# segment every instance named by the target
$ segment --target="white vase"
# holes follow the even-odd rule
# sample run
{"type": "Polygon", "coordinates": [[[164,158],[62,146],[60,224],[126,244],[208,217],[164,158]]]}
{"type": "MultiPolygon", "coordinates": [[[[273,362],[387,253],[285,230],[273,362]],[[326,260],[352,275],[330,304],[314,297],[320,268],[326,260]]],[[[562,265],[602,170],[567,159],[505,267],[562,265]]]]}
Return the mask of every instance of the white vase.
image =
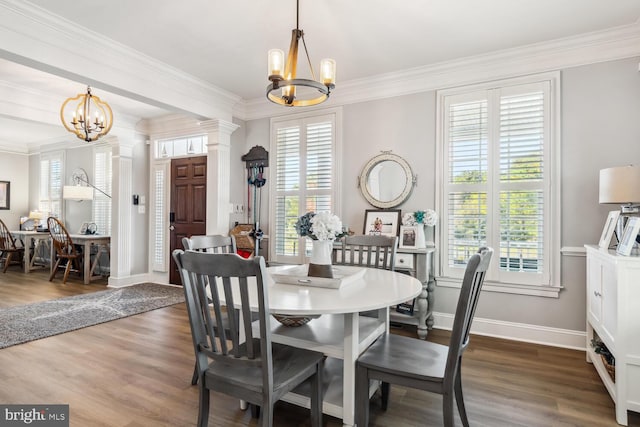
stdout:
{"type": "Polygon", "coordinates": [[[417,248],[425,248],[426,246],[426,241],[424,227],[422,224],[418,224],[417,227],[416,239],[415,244],[417,248]]]}
{"type": "Polygon", "coordinates": [[[308,276],[332,278],[331,255],[332,257],[333,244],[333,240],[312,240],[312,250],[309,265],[308,276]]]}

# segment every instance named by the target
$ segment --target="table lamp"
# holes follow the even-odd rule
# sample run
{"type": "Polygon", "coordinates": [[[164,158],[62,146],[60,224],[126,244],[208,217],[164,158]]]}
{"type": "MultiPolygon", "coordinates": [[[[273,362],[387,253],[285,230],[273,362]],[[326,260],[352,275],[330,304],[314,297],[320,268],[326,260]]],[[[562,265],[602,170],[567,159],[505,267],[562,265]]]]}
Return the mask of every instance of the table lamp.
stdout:
{"type": "Polygon", "coordinates": [[[620,241],[626,220],[629,216],[637,216],[640,212],[640,166],[627,165],[629,166],[614,167],[600,170],[599,189],[599,204],[613,204],[620,205],[621,212],[616,229],[616,235],[619,241],[620,241]]]}
{"type": "Polygon", "coordinates": [[[43,212],[36,210],[30,211],[29,218],[33,220],[34,226],[36,229],[40,227],[40,221],[44,218],[46,214],[43,212]]]}

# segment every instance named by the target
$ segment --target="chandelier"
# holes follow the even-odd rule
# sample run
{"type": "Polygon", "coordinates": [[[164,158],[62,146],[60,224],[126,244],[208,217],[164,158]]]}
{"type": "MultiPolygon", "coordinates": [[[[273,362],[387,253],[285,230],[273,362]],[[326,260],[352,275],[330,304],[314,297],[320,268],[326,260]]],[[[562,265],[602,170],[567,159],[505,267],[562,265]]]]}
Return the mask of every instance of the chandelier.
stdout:
{"type": "Polygon", "coordinates": [[[73,133],[79,138],[90,143],[106,135],[110,130],[113,123],[113,116],[112,111],[109,105],[98,97],[91,94],[91,89],[88,85],[86,94],[81,93],[75,97],[67,99],[62,105],[60,112],[60,117],[64,126],[69,132],[73,133]],[[72,117],[68,123],[64,117],[72,117]]]}
{"type": "Polygon", "coordinates": [[[266,95],[269,100],[277,104],[288,106],[310,106],[319,104],[328,99],[331,89],[335,89],[335,80],[336,62],[332,59],[323,59],[320,64],[320,81],[317,80],[310,60],[304,37],[304,32],[299,29],[299,0],[296,0],[296,27],[293,31],[289,50],[285,64],[283,51],[279,49],[271,49],[268,53],[268,61],[269,79],[272,83],[267,88],[266,95]],[[296,78],[299,40],[301,40],[303,45],[308,64],[311,71],[312,80],[308,79],[296,78]]]}

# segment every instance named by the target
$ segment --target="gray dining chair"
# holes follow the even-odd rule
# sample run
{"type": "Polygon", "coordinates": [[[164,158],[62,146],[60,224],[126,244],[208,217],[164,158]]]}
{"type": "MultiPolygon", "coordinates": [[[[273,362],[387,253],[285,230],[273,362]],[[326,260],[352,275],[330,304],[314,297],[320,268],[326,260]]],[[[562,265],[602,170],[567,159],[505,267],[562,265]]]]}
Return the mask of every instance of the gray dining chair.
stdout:
{"type": "MultiPolygon", "coordinates": [[[[358,266],[370,268],[376,268],[395,271],[395,259],[398,240],[398,236],[374,235],[358,235],[356,236],[344,236],[332,253],[332,264],[337,265],[358,266]]],[[[374,310],[371,311],[361,312],[360,315],[368,317],[378,317],[378,311],[374,310]]]]}
{"type": "MultiPolygon", "coordinates": [[[[236,242],[234,236],[214,235],[192,235],[194,236],[181,238],[184,250],[191,250],[199,252],[216,253],[236,253],[236,242]]],[[[198,379],[197,362],[194,368],[191,384],[196,386],[198,379]]],[[[228,336],[230,332],[226,323],[223,318],[224,326],[228,336]]]]}
{"type": "Polygon", "coordinates": [[[457,305],[449,346],[393,334],[386,334],[369,347],[359,358],[356,363],[356,422],[359,427],[367,427],[369,420],[369,380],[382,380],[382,409],[386,410],[388,404],[390,383],[423,390],[443,395],[443,409],[444,427],[454,427],[453,403],[455,398],[462,423],[465,427],[469,427],[463,396],[461,378],[461,367],[462,355],[469,342],[469,333],[485,275],[489,265],[493,250],[489,248],[482,248],[470,258],[467,264],[457,305]]]}
{"type": "Polygon", "coordinates": [[[267,427],[273,426],[273,407],[285,394],[304,382],[309,381],[311,389],[311,424],[315,427],[322,426],[322,375],[324,355],[318,352],[272,343],[271,335],[266,268],[263,257],[246,259],[234,254],[217,254],[175,250],[173,256],[181,274],[198,368],[199,400],[198,427],[206,427],[208,423],[211,390],[229,395],[260,407],[260,426],[267,427]],[[259,336],[254,335],[251,319],[251,304],[257,305],[259,336]],[[240,311],[240,319],[236,318],[234,309],[223,312],[222,299],[240,311]],[[231,333],[227,334],[222,323],[222,317],[226,318],[231,333]],[[218,282],[220,286],[211,286],[211,302],[207,295],[207,286],[218,282]],[[250,295],[258,300],[251,303],[250,295]]]}
{"type": "Polygon", "coordinates": [[[335,265],[341,265],[360,266],[372,268],[379,268],[394,271],[395,265],[395,260],[398,236],[374,235],[359,235],[357,236],[344,236],[340,242],[334,250],[332,256],[332,263],[335,265]]]}

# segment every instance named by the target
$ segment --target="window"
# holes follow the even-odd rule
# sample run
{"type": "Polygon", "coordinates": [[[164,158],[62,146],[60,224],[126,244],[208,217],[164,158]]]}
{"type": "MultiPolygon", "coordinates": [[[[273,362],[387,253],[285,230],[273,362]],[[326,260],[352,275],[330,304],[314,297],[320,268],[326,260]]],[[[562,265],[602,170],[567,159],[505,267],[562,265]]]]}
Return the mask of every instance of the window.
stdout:
{"type": "MultiPolygon", "coordinates": [[[[39,203],[38,210],[48,215],[54,216],[58,218],[62,218],[62,196],[63,180],[62,175],[64,168],[64,155],[62,151],[56,152],[45,153],[40,156],[40,175],[39,198],[39,203]]],[[[44,221],[47,221],[45,216],[44,221]]]]}
{"type": "Polygon", "coordinates": [[[111,147],[107,146],[101,146],[94,149],[94,184],[96,188],[103,191],[94,190],[94,199],[92,204],[93,210],[93,221],[97,227],[97,233],[104,235],[111,235],[111,198],[109,197],[112,193],[112,158],[111,147]]]}
{"type": "Polygon", "coordinates": [[[180,138],[159,140],[155,141],[155,159],[166,158],[183,157],[204,154],[208,153],[207,152],[208,135],[200,135],[198,136],[184,137],[180,138]]]}
{"type": "Polygon", "coordinates": [[[310,249],[310,244],[298,236],[294,226],[299,216],[309,211],[330,211],[338,214],[338,170],[337,163],[339,146],[336,134],[339,121],[339,110],[326,114],[311,116],[307,115],[296,118],[272,119],[271,126],[271,182],[273,182],[270,204],[271,231],[270,229],[271,260],[277,262],[303,263],[310,249]]]}
{"type": "Polygon", "coordinates": [[[552,74],[480,87],[464,88],[440,92],[439,97],[439,110],[442,126],[439,133],[441,160],[439,210],[442,214],[440,242],[441,252],[441,275],[445,278],[461,278],[468,258],[481,246],[491,246],[496,250],[486,281],[506,285],[547,287],[553,286],[554,256],[558,236],[554,234],[559,217],[557,213],[557,191],[551,185],[558,173],[553,113],[557,75],[552,74]]]}

